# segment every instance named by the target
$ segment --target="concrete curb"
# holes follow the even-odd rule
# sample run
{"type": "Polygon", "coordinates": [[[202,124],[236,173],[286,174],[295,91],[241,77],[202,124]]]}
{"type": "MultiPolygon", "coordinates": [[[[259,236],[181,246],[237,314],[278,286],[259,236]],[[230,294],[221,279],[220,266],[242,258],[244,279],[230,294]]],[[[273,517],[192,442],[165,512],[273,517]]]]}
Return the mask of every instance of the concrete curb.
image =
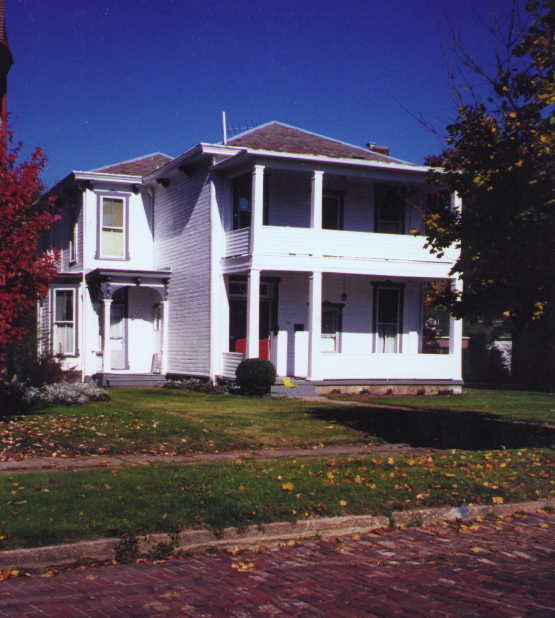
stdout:
{"type": "Polygon", "coordinates": [[[296,522],[279,522],[247,527],[243,529],[227,528],[218,536],[208,529],[184,530],[176,535],[162,533],[143,536],[132,539],[109,538],[52,546],[4,551],[0,552],[0,569],[27,569],[40,571],[53,567],[68,567],[82,563],[114,561],[128,550],[132,556],[173,555],[186,552],[202,551],[210,548],[241,547],[317,537],[323,538],[366,533],[377,529],[421,525],[441,521],[468,520],[487,515],[504,516],[519,512],[532,513],[544,508],[555,508],[555,499],[498,505],[452,506],[404,511],[394,511],[390,517],[365,515],[307,519],[296,522]]]}

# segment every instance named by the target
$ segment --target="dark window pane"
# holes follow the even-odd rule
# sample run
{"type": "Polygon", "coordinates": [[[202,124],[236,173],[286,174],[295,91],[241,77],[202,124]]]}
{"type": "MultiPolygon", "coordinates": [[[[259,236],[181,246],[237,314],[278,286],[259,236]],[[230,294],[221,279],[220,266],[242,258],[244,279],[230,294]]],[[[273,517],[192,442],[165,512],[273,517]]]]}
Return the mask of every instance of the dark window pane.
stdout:
{"type": "Polygon", "coordinates": [[[237,178],[233,182],[233,196],[234,200],[233,207],[233,228],[236,229],[242,228],[250,226],[251,216],[251,175],[248,174],[237,178]]]}
{"type": "Polygon", "coordinates": [[[325,229],[343,229],[342,221],[343,217],[342,199],[340,195],[329,194],[323,196],[322,211],[322,227],[325,229]]]}
{"type": "Polygon", "coordinates": [[[55,321],[73,322],[73,295],[71,290],[56,292],[56,296],[55,321]]]}

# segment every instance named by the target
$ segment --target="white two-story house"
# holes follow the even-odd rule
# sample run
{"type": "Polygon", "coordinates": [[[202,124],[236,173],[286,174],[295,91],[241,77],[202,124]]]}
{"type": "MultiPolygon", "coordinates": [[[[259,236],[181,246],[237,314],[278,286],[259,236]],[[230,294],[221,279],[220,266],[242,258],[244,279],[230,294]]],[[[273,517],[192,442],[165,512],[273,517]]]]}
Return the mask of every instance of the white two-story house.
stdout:
{"type": "Polygon", "coordinates": [[[163,375],[202,376],[213,380],[232,377],[242,358],[265,357],[275,364],[278,375],[306,379],[322,390],[341,387],[410,386],[422,392],[427,389],[460,390],[462,326],[458,320],[430,313],[424,301],[428,287],[433,282],[459,287],[449,273],[456,255],[454,249],[437,258],[426,250],[421,208],[426,192],[425,175],[429,168],[394,159],[385,147],[359,147],[273,121],[217,144],[201,143],[175,158],[156,154],[90,171],[74,171],[53,189],[63,204],[63,217],[52,233],[52,243],[60,252],[60,272],[39,310],[42,353],[63,354],[66,366],[75,366],[86,380],[94,376],[105,384],[157,380],[163,375]]]}

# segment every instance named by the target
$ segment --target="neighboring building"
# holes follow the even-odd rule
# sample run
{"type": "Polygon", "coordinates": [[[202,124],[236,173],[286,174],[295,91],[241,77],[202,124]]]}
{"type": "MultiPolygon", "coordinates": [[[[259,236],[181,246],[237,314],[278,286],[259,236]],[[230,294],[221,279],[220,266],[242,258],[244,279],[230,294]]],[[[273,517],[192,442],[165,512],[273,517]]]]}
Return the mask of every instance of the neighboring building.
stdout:
{"type": "Polygon", "coordinates": [[[442,345],[429,345],[425,335],[439,323],[424,312],[423,297],[427,283],[439,279],[458,286],[449,274],[457,253],[453,249],[440,258],[426,251],[421,211],[427,168],[394,159],[385,147],[362,148],[272,121],[232,138],[225,144],[201,143],[174,159],[159,153],[91,171],[74,171],[52,190],[62,197],[64,217],[53,231],[52,242],[61,252],[60,272],[41,308],[42,352],[63,353],[67,365],[80,368],[85,378],[96,377],[113,385],[136,376],[171,374],[212,378],[233,377],[237,364],[245,357],[271,358],[279,375],[305,378],[325,388],[343,385],[409,385],[421,392],[428,387],[459,390],[461,382],[461,324],[452,318],[443,324],[442,345]]]}

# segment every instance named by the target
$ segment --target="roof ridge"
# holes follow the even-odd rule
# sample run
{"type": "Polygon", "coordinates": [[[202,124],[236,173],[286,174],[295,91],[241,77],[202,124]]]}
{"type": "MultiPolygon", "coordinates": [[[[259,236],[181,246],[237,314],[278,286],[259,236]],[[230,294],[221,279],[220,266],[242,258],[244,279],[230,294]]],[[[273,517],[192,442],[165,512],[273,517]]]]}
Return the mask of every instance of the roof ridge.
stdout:
{"type": "MultiPolygon", "coordinates": [[[[257,132],[262,132],[269,127],[273,127],[291,130],[301,135],[305,135],[307,139],[314,138],[336,145],[354,151],[350,156],[352,158],[359,158],[356,153],[360,153],[360,158],[372,158],[378,161],[398,163],[410,165],[415,165],[411,162],[384,153],[361,146],[319,133],[276,120],[273,120],[257,126],[229,138],[225,146],[235,147],[234,142],[248,139],[251,134],[256,141],[256,136],[257,132]]],[[[262,146],[252,145],[248,147],[253,150],[260,149],[265,149],[262,146]]],[[[269,146],[266,150],[275,150],[269,146]]],[[[297,152],[292,150],[291,153],[297,152]]]]}
{"type": "Polygon", "coordinates": [[[117,161],[88,171],[95,172],[100,172],[104,169],[128,163],[131,163],[159,155],[165,157],[169,160],[172,160],[174,157],[161,152],[153,152],[141,156],[126,160],[117,161]]]}

